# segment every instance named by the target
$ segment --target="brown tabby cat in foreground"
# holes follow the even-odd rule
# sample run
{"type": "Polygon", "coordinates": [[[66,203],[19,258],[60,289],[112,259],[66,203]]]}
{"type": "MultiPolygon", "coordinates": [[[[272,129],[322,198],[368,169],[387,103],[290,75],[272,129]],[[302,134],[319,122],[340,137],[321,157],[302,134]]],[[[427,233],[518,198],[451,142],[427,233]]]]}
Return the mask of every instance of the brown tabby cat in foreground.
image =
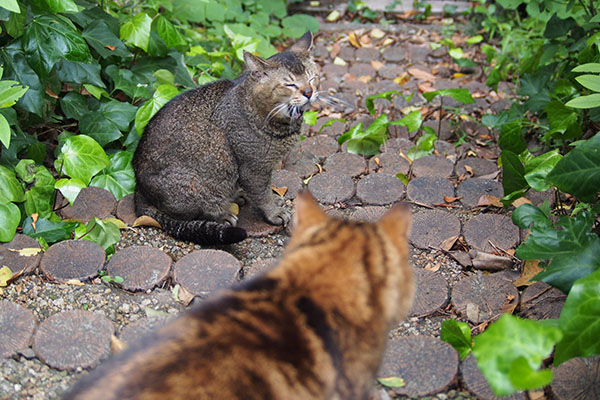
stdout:
{"type": "Polygon", "coordinates": [[[149,215],[158,221],[166,232],[176,238],[203,244],[226,244],[245,240],[246,234],[244,229],[236,227],[238,217],[230,211],[231,203],[245,198],[261,211],[266,221],[276,225],[286,224],[290,218],[289,212],[281,207],[281,200],[271,191],[271,174],[276,165],[282,161],[299,138],[303,122],[302,113],[313,102],[318,100],[319,71],[309,54],[312,44],[312,34],[308,32],[286,51],[265,59],[244,52],[246,68],[243,74],[234,81],[220,80],[183,93],[170,101],[152,118],[146,127],[134,156],[133,163],[137,185],[135,194],[136,212],[138,216],[149,215]]]}
{"type": "Polygon", "coordinates": [[[308,193],[304,191],[296,200],[296,217],[295,230],[281,262],[271,271],[200,305],[123,352],[78,383],[65,399],[96,400],[127,399],[201,399],[214,400],[254,399],[259,400],[366,399],[381,361],[388,331],[406,315],[411,305],[414,290],[407,245],[411,217],[407,207],[397,205],[376,223],[358,223],[327,217],[308,193]]]}

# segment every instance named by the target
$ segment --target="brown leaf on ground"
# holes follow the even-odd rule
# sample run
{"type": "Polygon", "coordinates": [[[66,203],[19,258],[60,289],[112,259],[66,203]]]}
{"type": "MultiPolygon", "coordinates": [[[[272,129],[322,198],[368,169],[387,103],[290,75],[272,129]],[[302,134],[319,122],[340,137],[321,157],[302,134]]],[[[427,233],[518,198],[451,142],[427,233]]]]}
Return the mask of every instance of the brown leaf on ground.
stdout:
{"type": "Polygon", "coordinates": [[[433,272],[437,272],[440,268],[441,267],[441,263],[439,262],[434,265],[430,263],[429,263],[423,268],[425,269],[433,272]]]}
{"type": "Polygon", "coordinates": [[[504,207],[499,197],[494,196],[486,194],[483,194],[478,200],[477,207],[491,206],[500,208],[504,207]]]}
{"type": "Polygon", "coordinates": [[[365,34],[361,36],[359,40],[360,44],[365,47],[373,47],[371,43],[371,40],[368,34],[365,34]]]}
{"type": "Polygon", "coordinates": [[[422,70],[418,68],[413,67],[408,69],[407,72],[411,75],[419,80],[434,83],[437,79],[435,76],[428,72],[422,70]]]}
{"type": "Polygon", "coordinates": [[[357,79],[361,82],[365,83],[365,84],[370,82],[372,80],[372,76],[366,75],[362,76],[361,76],[357,79]]]}
{"type": "Polygon", "coordinates": [[[36,224],[39,217],[39,215],[38,213],[34,213],[31,215],[32,219],[32,226],[35,231],[36,229],[36,224]]]}
{"type": "Polygon", "coordinates": [[[510,268],[514,263],[511,258],[501,256],[477,250],[471,250],[469,253],[472,259],[472,263],[475,268],[494,272],[510,268]]]}
{"type": "Polygon", "coordinates": [[[139,217],[134,221],[133,227],[144,226],[148,226],[153,227],[162,228],[160,224],[153,218],[149,216],[144,215],[139,217]]]}
{"type": "Polygon", "coordinates": [[[474,174],[474,170],[471,166],[467,165],[464,165],[464,169],[466,170],[469,175],[473,176],[474,174]]]}
{"type": "Polygon", "coordinates": [[[404,85],[406,83],[410,80],[410,77],[408,73],[404,72],[399,76],[393,79],[394,82],[400,85],[404,85]]]}
{"type": "Polygon", "coordinates": [[[440,248],[446,251],[449,251],[454,245],[458,238],[458,236],[451,236],[445,240],[440,244],[440,248]]]}
{"type": "Polygon", "coordinates": [[[382,68],[385,64],[382,62],[376,60],[372,60],[370,63],[373,68],[377,71],[382,68]]]}
{"type": "Polygon", "coordinates": [[[452,203],[461,199],[462,199],[462,197],[446,196],[447,195],[443,196],[445,202],[448,203],[452,203]]]}
{"type": "Polygon", "coordinates": [[[333,44],[330,51],[330,55],[332,59],[335,59],[340,52],[341,50],[341,45],[338,43],[334,43],[336,44],[333,44]]]}
{"type": "Polygon", "coordinates": [[[55,99],[57,99],[59,98],[57,94],[52,91],[49,86],[47,86],[45,92],[47,95],[55,99]]]}
{"type": "Polygon", "coordinates": [[[394,40],[390,38],[386,38],[382,43],[382,47],[386,47],[394,43],[394,40]]]}
{"type": "Polygon", "coordinates": [[[539,267],[539,260],[527,260],[524,264],[522,273],[520,277],[516,279],[513,283],[515,287],[529,286],[536,282],[529,280],[539,273],[543,271],[543,268],[539,267]]]}
{"type": "Polygon", "coordinates": [[[180,302],[185,305],[189,305],[194,298],[195,296],[183,287],[179,285],[177,285],[179,288],[177,293],[177,297],[180,302]]]}
{"type": "Polygon", "coordinates": [[[512,202],[512,205],[516,208],[517,208],[521,205],[526,204],[533,204],[530,200],[524,197],[521,197],[512,202]]]}
{"type": "Polygon", "coordinates": [[[272,190],[276,193],[281,197],[284,197],[288,190],[288,187],[284,186],[282,187],[278,187],[274,185],[272,185],[272,190]]]}
{"type": "Polygon", "coordinates": [[[362,47],[362,46],[357,37],[356,33],[352,32],[353,33],[350,33],[348,37],[349,41],[355,48],[359,48],[362,47]]]}
{"type": "Polygon", "coordinates": [[[417,86],[421,93],[423,93],[435,91],[431,84],[427,83],[423,83],[425,84],[417,84],[417,86]]]}
{"type": "Polygon", "coordinates": [[[84,283],[77,279],[70,279],[65,282],[67,285],[80,286],[85,286],[85,283],[84,283]]]}
{"type": "Polygon", "coordinates": [[[375,28],[371,30],[370,34],[372,38],[377,39],[381,39],[385,36],[385,32],[378,28],[375,28]]]}

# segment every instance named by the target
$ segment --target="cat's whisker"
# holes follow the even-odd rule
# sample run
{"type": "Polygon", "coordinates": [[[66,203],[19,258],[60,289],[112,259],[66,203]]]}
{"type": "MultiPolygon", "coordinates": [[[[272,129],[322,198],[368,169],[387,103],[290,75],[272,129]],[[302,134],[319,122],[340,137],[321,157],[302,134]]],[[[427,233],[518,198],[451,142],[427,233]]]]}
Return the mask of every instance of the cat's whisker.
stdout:
{"type": "Polygon", "coordinates": [[[266,115],[263,125],[265,125],[269,123],[274,116],[288,106],[288,104],[286,103],[281,103],[277,105],[266,115]]]}

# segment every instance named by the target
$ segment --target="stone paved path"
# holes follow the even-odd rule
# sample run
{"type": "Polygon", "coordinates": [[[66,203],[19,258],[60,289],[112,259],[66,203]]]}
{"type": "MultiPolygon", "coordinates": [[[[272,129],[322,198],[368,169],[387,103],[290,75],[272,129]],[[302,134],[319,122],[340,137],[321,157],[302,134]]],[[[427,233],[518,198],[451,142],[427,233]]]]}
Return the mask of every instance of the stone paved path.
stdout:
{"type": "MultiPolygon", "coordinates": [[[[273,184],[291,208],[297,191],[307,187],[330,213],[357,220],[377,219],[394,201],[409,201],[415,215],[411,237],[412,257],[418,284],[415,304],[409,318],[390,333],[391,340],[380,375],[404,377],[406,387],[380,392],[380,396],[459,398],[494,398],[471,358],[460,362],[455,351],[439,339],[440,322],[451,317],[468,322],[476,334],[506,310],[533,318],[557,317],[565,296],[544,284],[513,283],[520,275],[520,263],[511,256],[523,233],[510,222],[509,214],[497,206],[503,191],[496,161],[500,151],[495,143],[496,134],[477,122],[483,114],[506,107],[511,86],[502,83],[496,93],[486,86],[480,69],[458,74],[445,50],[430,50],[429,41],[439,41],[437,30],[390,27],[391,33],[369,28],[347,31],[337,26],[333,32],[323,32],[317,37],[314,54],[322,70],[322,88],[347,103],[343,110],[321,108],[320,117],[274,175],[273,184]],[[335,140],[358,121],[367,126],[374,120],[363,107],[366,96],[395,89],[405,96],[415,95],[407,102],[399,96],[391,103],[381,99],[375,102],[377,112],[399,120],[408,106],[422,107],[426,125],[440,130],[434,153],[411,163],[405,156],[418,138],[404,128],[391,130],[389,140],[378,155],[368,158],[351,154],[335,140]],[[455,116],[439,123],[436,103],[428,104],[422,96],[422,91],[462,87],[470,90],[477,102],[464,107],[445,98],[445,103],[474,118],[455,116]],[[408,177],[408,186],[395,176],[399,172],[408,177]]],[[[23,275],[0,293],[0,326],[15,326],[5,337],[0,334],[0,398],[56,398],[85,368],[93,367],[108,356],[113,332],[126,343],[183,310],[194,296],[204,298],[224,287],[272,268],[288,237],[287,233],[261,222],[250,209],[242,209],[240,220],[253,237],[245,242],[213,250],[175,241],[154,228],[132,226],[135,220],[131,196],[119,200],[96,188],[83,191],[75,205],[64,210],[63,216],[87,220],[94,215],[115,215],[128,225],[111,260],[106,262],[101,248],[90,242],[62,242],[33,257],[18,257],[14,250],[38,246],[20,235],[0,248],[0,257],[23,275]],[[106,268],[110,276],[122,276],[122,289],[102,284],[96,270],[106,268]]],[[[530,198],[535,204],[552,197],[551,193],[530,198]]],[[[569,398],[568,386],[562,383],[559,398],[569,398]]]]}

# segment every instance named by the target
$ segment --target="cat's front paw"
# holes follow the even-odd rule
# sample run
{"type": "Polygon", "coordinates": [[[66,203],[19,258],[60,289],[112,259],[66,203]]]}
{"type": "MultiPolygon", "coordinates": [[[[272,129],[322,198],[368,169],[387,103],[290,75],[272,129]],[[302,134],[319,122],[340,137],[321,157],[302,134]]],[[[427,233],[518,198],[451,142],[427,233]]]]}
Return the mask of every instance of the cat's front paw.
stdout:
{"type": "Polygon", "coordinates": [[[265,220],[271,224],[276,225],[287,225],[291,219],[291,212],[284,208],[280,207],[274,207],[267,210],[262,210],[265,217],[265,220]]]}
{"type": "Polygon", "coordinates": [[[231,213],[225,213],[219,217],[217,221],[222,224],[224,224],[229,225],[233,227],[237,226],[238,221],[238,217],[235,214],[231,213]]]}

